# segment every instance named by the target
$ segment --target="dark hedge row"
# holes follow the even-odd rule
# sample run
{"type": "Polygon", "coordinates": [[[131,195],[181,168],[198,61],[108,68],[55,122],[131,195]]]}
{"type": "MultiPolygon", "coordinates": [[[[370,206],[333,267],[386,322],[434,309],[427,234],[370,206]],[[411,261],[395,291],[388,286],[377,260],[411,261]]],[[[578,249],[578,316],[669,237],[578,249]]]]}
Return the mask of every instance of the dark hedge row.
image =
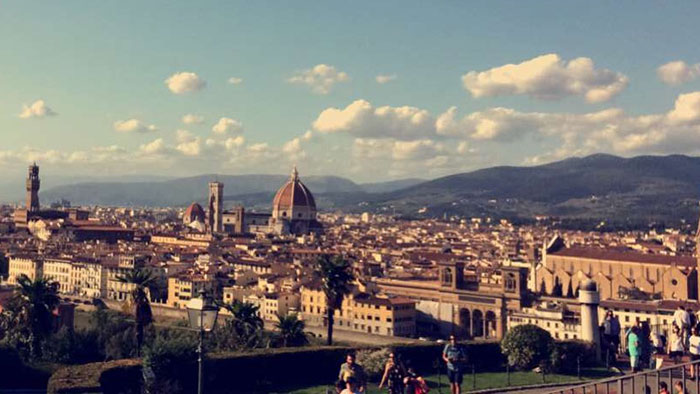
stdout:
{"type": "MultiPolygon", "coordinates": [[[[272,349],[262,350],[246,353],[228,353],[212,354],[207,357],[204,368],[205,386],[208,393],[240,392],[268,392],[273,389],[281,392],[315,385],[332,384],[337,376],[339,367],[347,354],[359,349],[346,347],[312,347],[306,348],[272,349]]],[[[393,350],[399,353],[404,361],[408,361],[418,372],[425,375],[435,373],[438,365],[445,368],[439,361],[443,345],[436,344],[394,345],[393,350]]],[[[505,361],[498,342],[465,343],[470,363],[475,363],[477,372],[498,371],[503,370],[505,361]]],[[[123,388],[126,380],[139,380],[140,368],[137,364],[121,364],[99,369],[100,377],[95,378],[100,382],[105,393],[118,392],[118,388],[123,388]]],[[[576,360],[570,356],[574,354],[583,354],[582,367],[595,362],[589,345],[577,342],[562,342],[557,344],[557,353],[561,357],[559,367],[563,370],[575,370],[576,360]]],[[[189,360],[173,370],[171,376],[166,377],[177,381],[177,385],[184,393],[196,387],[196,364],[189,360]]],[[[68,393],[68,386],[62,389],[50,391],[50,393],[68,393]]],[[[77,366],[72,368],[79,368],[84,372],[85,368],[77,366]]],[[[61,371],[65,381],[66,371],[61,371]]]]}

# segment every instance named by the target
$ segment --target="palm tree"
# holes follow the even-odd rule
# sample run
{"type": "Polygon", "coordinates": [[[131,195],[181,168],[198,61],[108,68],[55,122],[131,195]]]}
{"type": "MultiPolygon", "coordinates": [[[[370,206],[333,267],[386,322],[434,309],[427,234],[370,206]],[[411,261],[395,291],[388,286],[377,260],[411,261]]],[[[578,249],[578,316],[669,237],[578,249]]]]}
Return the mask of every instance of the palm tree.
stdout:
{"type": "Polygon", "coordinates": [[[149,270],[140,268],[135,269],[127,272],[125,275],[116,277],[118,282],[131,284],[135,286],[131,292],[131,300],[135,322],[137,338],[137,353],[140,357],[141,346],[142,348],[145,327],[152,323],[153,317],[151,308],[146,289],[155,282],[155,278],[149,270]]]}
{"type": "Polygon", "coordinates": [[[16,279],[19,286],[15,293],[14,300],[16,302],[18,322],[20,327],[28,330],[29,337],[28,340],[32,356],[36,357],[40,356],[42,341],[51,333],[53,326],[53,310],[57,307],[60,302],[58,295],[58,283],[49,281],[45,279],[38,279],[32,280],[23,274],[16,279]]]}
{"type": "Polygon", "coordinates": [[[332,258],[325,254],[317,260],[316,274],[320,277],[322,284],[322,288],[326,297],[327,341],[328,346],[332,345],[332,341],[334,318],[334,312],[342,306],[342,302],[345,296],[350,293],[350,285],[354,278],[350,268],[350,263],[341,256],[336,256],[332,258]]]}
{"type": "Polygon", "coordinates": [[[251,347],[255,339],[257,339],[264,326],[264,322],[259,315],[259,306],[248,302],[242,302],[237,300],[230,304],[221,305],[233,315],[231,323],[233,330],[236,334],[241,342],[246,347],[251,347]]]}
{"type": "Polygon", "coordinates": [[[277,315],[279,321],[275,325],[280,332],[280,336],[284,347],[293,346],[300,346],[308,343],[308,339],[305,332],[305,324],[303,320],[300,320],[296,314],[289,314],[285,316],[281,315],[277,315]]]}

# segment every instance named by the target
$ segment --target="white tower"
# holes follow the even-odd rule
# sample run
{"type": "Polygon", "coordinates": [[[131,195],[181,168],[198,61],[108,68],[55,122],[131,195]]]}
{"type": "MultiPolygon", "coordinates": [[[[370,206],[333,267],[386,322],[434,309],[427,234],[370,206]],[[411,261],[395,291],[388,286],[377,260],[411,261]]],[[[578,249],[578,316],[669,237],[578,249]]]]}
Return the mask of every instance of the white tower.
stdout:
{"type": "Polygon", "coordinates": [[[600,297],[596,282],[589,279],[583,283],[579,290],[579,300],[581,311],[581,333],[580,337],[583,341],[592,342],[595,346],[597,359],[600,360],[600,338],[598,318],[598,308],[600,301],[600,297]]]}

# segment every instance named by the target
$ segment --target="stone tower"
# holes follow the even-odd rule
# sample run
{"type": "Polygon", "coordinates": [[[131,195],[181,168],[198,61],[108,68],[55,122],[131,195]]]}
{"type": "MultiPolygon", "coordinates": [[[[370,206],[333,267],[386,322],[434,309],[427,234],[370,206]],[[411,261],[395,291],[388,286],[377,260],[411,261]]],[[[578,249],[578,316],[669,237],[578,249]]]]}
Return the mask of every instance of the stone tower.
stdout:
{"type": "Polygon", "coordinates": [[[208,229],[210,233],[219,233],[223,231],[222,215],[223,213],[223,191],[224,185],[220,182],[216,181],[209,183],[208,217],[208,229]]]}
{"type": "Polygon", "coordinates": [[[580,339],[595,344],[596,354],[597,359],[600,360],[600,336],[598,318],[598,308],[600,301],[600,297],[597,285],[595,281],[589,279],[582,284],[579,290],[579,296],[578,298],[581,310],[581,334],[580,339]]]}
{"type": "Polygon", "coordinates": [[[34,163],[28,167],[28,176],[26,180],[26,208],[28,213],[38,212],[40,209],[38,193],[40,188],[39,167],[34,163]]]}

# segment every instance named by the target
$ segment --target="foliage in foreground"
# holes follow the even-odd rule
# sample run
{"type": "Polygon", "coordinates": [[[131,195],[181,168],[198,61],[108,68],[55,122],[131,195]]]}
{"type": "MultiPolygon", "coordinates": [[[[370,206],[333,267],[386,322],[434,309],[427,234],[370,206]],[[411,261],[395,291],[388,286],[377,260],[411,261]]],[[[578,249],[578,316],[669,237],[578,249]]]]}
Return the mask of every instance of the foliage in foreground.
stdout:
{"type": "Polygon", "coordinates": [[[507,358],[508,364],[521,370],[530,369],[539,366],[549,366],[554,342],[550,334],[543,329],[534,325],[528,324],[514,327],[507,332],[501,343],[501,349],[503,353],[507,358]]]}

